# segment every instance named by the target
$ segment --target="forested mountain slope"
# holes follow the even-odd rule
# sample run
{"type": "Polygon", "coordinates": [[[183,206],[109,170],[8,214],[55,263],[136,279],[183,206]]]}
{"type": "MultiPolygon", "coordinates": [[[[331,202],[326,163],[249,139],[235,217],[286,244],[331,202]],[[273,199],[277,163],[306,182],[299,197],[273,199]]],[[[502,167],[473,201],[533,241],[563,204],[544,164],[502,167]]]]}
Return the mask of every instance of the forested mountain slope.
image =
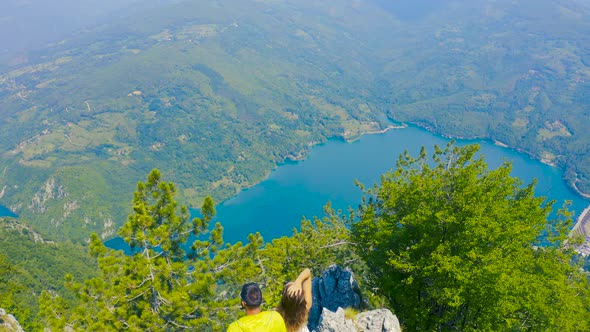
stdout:
{"type": "Polygon", "coordinates": [[[178,186],[183,199],[196,207],[207,193],[220,200],[262,180],[279,161],[303,156],[309,147],[330,137],[352,138],[361,133],[384,128],[390,119],[414,122],[446,135],[490,137],[566,168],[569,181],[590,192],[590,155],[583,149],[590,140],[586,127],[590,114],[587,109],[589,84],[588,52],[589,6],[577,1],[435,1],[401,2],[338,0],[318,3],[314,1],[192,1],[170,3],[155,10],[137,9],[124,18],[59,43],[30,62],[2,73],[0,84],[0,201],[51,238],[84,240],[95,230],[104,238],[112,236],[129,211],[128,202],[136,180],[155,166],[165,172],[178,186]]]}
{"type": "MultiPolygon", "coordinates": [[[[297,157],[312,144],[331,136],[352,134],[381,128],[375,106],[370,103],[365,67],[355,63],[354,53],[341,38],[345,30],[340,16],[354,16],[355,11],[347,5],[329,21],[323,22],[331,8],[283,4],[231,1],[215,3],[190,1],[103,28],[94,40],[73,42],[76,48],[64,47],[45,63],[19,69],[2,75],[1,126],[3,202],[27,220],[33,220],[40,230],[55,237],[85,239],[92,229],[107,238],[122,223],[135,182],[151,168],[158,167],[171,175],[191,204],[196,204],[208,192],[216,197],[227,197],[265,177],[275,164],[290,156],[297,157]]],[[[369,21],[354,24],[363,29],[372,28],[369,21]]],[[[377,14],[379,8],[369,8],[377,14]]]]}
{"type": "Polygon", "coordinates": [[[393,37],[388,58],[382,63],[377,88],[383,89],[379,96],[392,106],[390,115],[398,120],[415,122],[442,134],[467,137],[488,137],[529,153],[535,157],[565,168],[567,181],[584,192],[590,192],[590,155],[587,148],[590,141],[590,133],[588,129],[590,96],[590,37],[590,8],[588,2],[580,1],[473,1],[466,3],[453,3],[421,20],[412,32],[414,40],[400,43],[393,37]]]}
{"type": "Polygon", "coordinates": [[[39,296],[44,290],[60,294],[69,300],[73,300],[73,294],[67,293],[64,283],[65,274],[71,274],[79,278],[88,278],[97,275],[97,265],[87,252],[87,247],[69,242],[54,242],[43,239],[40,235],[18,221],[11,218],[0,218],[0,306],[16,316],[27,331],[33,331],[42,330],[43,326],[37,316],[39,308],[39,296]]]}

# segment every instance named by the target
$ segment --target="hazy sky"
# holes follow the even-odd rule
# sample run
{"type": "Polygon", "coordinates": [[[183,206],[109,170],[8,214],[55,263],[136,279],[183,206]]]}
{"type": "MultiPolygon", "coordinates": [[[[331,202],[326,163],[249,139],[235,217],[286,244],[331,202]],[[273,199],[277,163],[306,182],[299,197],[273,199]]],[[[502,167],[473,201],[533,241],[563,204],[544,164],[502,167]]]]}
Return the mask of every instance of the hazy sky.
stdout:
{"type": "Polygon", "coordinates": [[[58,41],[77,32],[81,29],[104,22],[110,18],[124,16],[126,12],[139,5],[144,6],[148,3],[156,3],[160,0],[0,0],[0,60],[15,62],[19,61],[18,56],[25,56],[26,51],[41,48],[49,43],[58,41]]]}

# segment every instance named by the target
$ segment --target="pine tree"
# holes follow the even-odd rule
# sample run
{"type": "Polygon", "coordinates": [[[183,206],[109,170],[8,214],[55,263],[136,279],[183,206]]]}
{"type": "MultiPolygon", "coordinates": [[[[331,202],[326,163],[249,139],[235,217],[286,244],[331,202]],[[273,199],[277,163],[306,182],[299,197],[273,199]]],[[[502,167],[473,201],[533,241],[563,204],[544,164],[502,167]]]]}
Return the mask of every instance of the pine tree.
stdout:
{"type": "Polygon", "coordinates": [[[206,331],[223,330],[225,322],[231,318],[231,306],[235,304],[234,293],[226,297],[218,288],[229,287],[235,288],[243,279],[256,273],[252,259],[247,263],[249,257],[254,257],[261,242],[256,239],[243,247],[241,243],[223,246],[221,225],[217,224],[211,229],[209,225],[215,214],[213,199],[206,197],[201,209],[202,217],[189,220],[189,210],[183,206],[179,207],[174,199],[176,192],[175,185],[161,180],[159,170],[153,170],[145,183],[139,182],[133,201],[133,212],[118,233],[133,249],[134,254],[128,257],[121,252],[106,248],[98,236],[93,233],[90,245],[91,254],[98,260],[101,275],[81,284],[74,282],[72,276],[67,277],[68,287],[75,292],[82,304],[73,308],[61,297],[47,292],[41,297],[42,313],[46,318],[48,325],[59,330],[70,327],[75,330],[104,331],[130,330],[135,331],[200,330],[206,331]],[[186,244],[190,234],[198,240],[188,249],[186,244]]]}

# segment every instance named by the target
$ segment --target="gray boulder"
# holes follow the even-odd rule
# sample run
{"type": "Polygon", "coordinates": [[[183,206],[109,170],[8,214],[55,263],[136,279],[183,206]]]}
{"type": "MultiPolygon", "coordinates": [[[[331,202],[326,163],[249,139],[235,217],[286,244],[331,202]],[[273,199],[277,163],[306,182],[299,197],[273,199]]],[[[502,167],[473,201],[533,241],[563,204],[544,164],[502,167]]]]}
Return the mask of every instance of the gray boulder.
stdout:
{"type": "Polygon", "coordinates": [[[360,310],[362,303],[360,290],[351,270],[347,268],[344,269],[336,265],[332,265],[323,272],[321,276],[313,279],[312,284],[312,288],[313,302],[310,310],[308,324],[309,329],[312,330],[318,326],[324,308],[332,312],[337,312],[338,308],[352,308],[360,310]]]}
{"type": "Polygon", "coordinates": [[[401,332],[401,328],[398,319],[388,309],[381,309],[364,312],[357,315],[352,319],[346,319],[343,308],[338,308],[337,312],[332,312],[324,308],[321,317],[319,325],[312,331],[317,332],[401,332]]]}
{"type": "Polygon", "coordinates": [[[343,308],[338,308],[336,312],[333,312],[325,308],[324,308],[322,312],[320,324],[312,331],[319,332],[357,332],[357,331],[352,320],[346,319],[343,308]]]}
{"type": "Polygon", "coordinates": [[[375,310],[364,312],[357,315],[354,320],[355,324],[359,329],[359,331],[368,332],[401,332],[401,328],[399,322],[397,318],[390,310],[384,309],[375,310]]]}

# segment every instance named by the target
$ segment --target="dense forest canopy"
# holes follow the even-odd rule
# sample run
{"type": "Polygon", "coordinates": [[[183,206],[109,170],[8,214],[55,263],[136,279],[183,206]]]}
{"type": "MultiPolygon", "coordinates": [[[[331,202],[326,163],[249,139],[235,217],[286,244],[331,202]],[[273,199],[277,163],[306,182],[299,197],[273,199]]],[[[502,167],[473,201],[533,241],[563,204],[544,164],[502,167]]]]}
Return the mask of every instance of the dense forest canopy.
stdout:
{"type": "Polygon", "coordinates": [[[203,1],[155,1],[153,5],[133,6],[132,1],[117,4],[106,2],[102,13],[85,31],[73,33],[42,50],[38,50],[2,69],[0,80],[0,202],[13,210],[42,234],[52,239],[84,241],[92,231],[102,238],[113,237],[129,211],[125,198],[133,191],[135,181],[155,166],[169,174],[190,206],[198,206],[207,194],[221,200],[262,180],[279,161],[304,156],[309,147],[330,137],[353,138],[364,132],[384,128],[390,120],[415,123],[442,134],[460,137],[489,137],[564,168],[568,183],[583,191],[590,191],[590,156],[585,148],[590,139],[586,124],[590,115],[587,110],[590,71],[588,67],[589,5],[582,1],[395,1],[203,1]]]}
{"type": "Polygon", "coordinates": [[[69,242],[58,242],[48,241],[17,220],[10,218],[0,218],[0,307],[15,315],[27,331],[33,331],[42,330],[44,326],[39,319],[39,296],[43,291],[59,293],[68,301],[74,300],[73,294],[67,293],[64,283],[64,278],[68,273],[82,279],[90,278],[97,275],[97,265],[88,254],[88,248],[79,244],[73,244],[69,242]]]}

